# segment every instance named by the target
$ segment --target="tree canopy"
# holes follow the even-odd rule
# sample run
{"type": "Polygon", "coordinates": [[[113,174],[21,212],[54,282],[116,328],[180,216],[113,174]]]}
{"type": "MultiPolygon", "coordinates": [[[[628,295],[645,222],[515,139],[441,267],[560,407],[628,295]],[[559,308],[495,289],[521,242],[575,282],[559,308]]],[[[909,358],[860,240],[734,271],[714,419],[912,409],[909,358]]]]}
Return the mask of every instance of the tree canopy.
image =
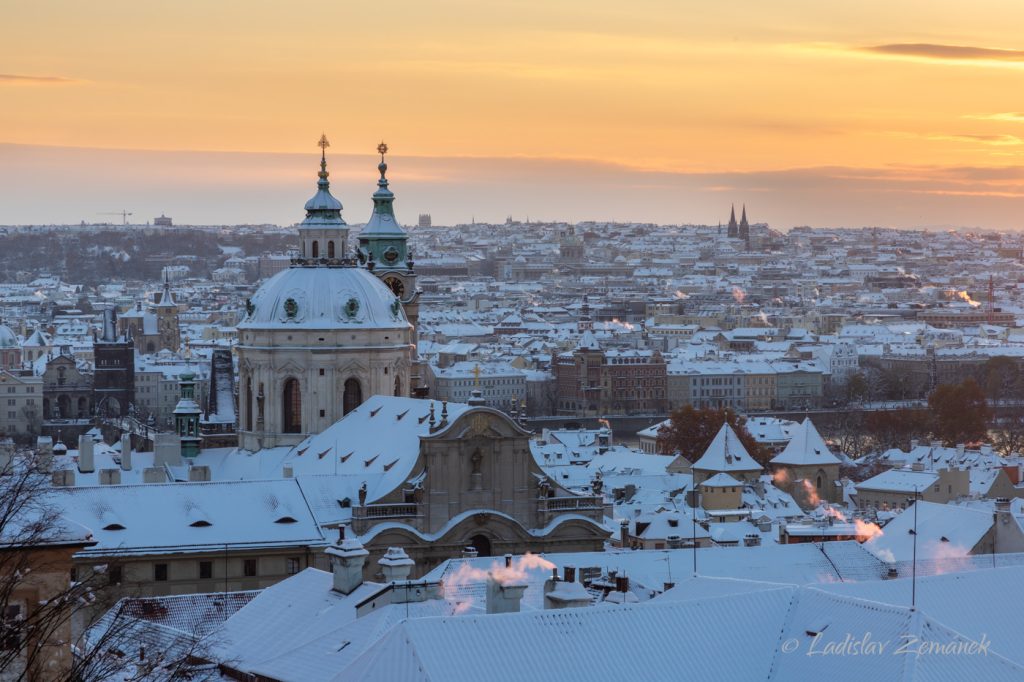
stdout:
{"type": "Polygon", "coordinates": [[[733,411],[723,408],[695,408],[690,404],[671,412],[669,424],[660,430],[657,443],[658,452],[665,454],[679,454],[693,462],[701,457],[724,423],[728,423],[736,433],[746,450],[755,460],[764,465],[770,457],[770,452],[757,442],[746,428],[746,419],[733,411]]]}

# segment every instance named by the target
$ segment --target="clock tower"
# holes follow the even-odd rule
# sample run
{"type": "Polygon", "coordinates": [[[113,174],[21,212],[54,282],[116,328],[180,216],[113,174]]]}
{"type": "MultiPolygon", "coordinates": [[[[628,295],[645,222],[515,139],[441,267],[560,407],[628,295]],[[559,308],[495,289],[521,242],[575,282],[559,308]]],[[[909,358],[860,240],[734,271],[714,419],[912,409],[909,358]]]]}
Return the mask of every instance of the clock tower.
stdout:
{"type": "MultiPolygon", "coordinates": [[[[385,158],[388,148],[382,141],[377,150],[381,157],[378,167],[380,177],[377,183],[377,189],[372,196],[373,204],[372,215],[358,237],[358,254],[360,261],[390,289],[401,302],[407,318],[413,326],[413,344],[417,341],[416,330],[418,319],[419,296],[412,252],[408,245],[408,235],[398,223],[393,210],[394,194],[389,188],[385,158]]],[[[414,396],[422,383],[417,360],[414,356],[412,387],[414,396]]]]}

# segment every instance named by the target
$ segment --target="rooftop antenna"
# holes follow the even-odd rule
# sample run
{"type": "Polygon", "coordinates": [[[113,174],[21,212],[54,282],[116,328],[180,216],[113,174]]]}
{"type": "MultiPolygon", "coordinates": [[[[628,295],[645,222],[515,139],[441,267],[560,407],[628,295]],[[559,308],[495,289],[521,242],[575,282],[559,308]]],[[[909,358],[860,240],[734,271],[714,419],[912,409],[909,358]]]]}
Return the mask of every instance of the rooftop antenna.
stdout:
{"type": "Polygon", "coordinates": [[[693,505],[691,508],[692,530],[692,548],[693,570],[693,576],[697,577],[697,550],[696,527],[696,511],[698,500],[698,494],[695,487],[692,491],[693,505]]]}
{"type": "Polygon", "coordinates": [[[990,274],[988,288],[988,296],[986,322],[990,325],[994,323],[994,282],[992,274],[990,274]]]}
{"type": "Polygon", "coordinates": [[[912,603],[911,608],[913,611],[916,607],[916,557],[918,529],[917,523],[918,517],[918,513],[919,488],[915,484],[914,489],[914,518],[913,539],[912,562],[912,603]]]}

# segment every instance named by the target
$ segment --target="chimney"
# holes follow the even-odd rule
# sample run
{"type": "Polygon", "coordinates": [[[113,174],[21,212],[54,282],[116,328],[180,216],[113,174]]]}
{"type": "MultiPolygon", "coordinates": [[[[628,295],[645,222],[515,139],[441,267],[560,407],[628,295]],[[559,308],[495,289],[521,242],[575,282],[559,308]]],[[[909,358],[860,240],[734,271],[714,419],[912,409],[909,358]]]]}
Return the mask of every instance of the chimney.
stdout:
{"type": "MultiPolygon", "coordinates": [[[[514,613],[520,611],[522,596],[528,586],[525,582],[507,575],[497,577],[489,571],[487,580],[486,613],[490,614],[505,613],[514,613]]],[[[510,561],[510,555],[505,558],[510,561]]],[[[499,575],[503,572],[499,570],[499,575]]]]}
{"type": "Polygon", "coordinates": [[[956,446],[956,451],[958,455],[963,455],[965,451],[966,447],[964,443],[958,443],[956,446]]]}
{"type": "Polygon", "coordinates": [[[37,438],[36,455],[36,460],[39,467],[42,471],[48,471],[52,468],[53,452],[53,441],[51,437],[47,436],[41,436],[37,438]]]}
{"type": "Polygon", "coordinates": [[[75,469],[61,469],[54,471],[51,475],[52,485],[56,487],[74,487],[75,483],[75,469]]]}
{"type": "Polygon", "coordinates": [[[283,468],[283,478],[294,478],[294,471],[293,466],[289,465],[285,465],[283,468]]]}
{"type": "Polygon", "coordinates": [[[94,442],[89,434],[84,434],[79,437],[79,451],[78,468],[81,473],[91,473],[95,470],[94,453],[94,442]]]}
{"type": "Polygon", "coordinates": [[[182,463],[181,452],[181,440],[180,436],[174,433],[157,433],[154,438],[154,466],[162,467],[166,465],[175,466],[180,466],[182,463]]]}
{"type": "Polygon", "coordinates": [[[100,485],[119,485],[121,482],[121,473],[120,469],[114,468],[99,469],[99,481],[100,485]]]}
{"type": "MultiPolygon", "coordinates": [[[[559,580],[556,569],[552,569],[553,573],[551,577],[544,582],[544,610],[582,607],[590,605],[592,598],[583,585],[572,580],[559,580]]],[[[574,571],[573,567],[566,567],[567,571],[574,571]]]]}
{"type": "Polygon", "coordinates": [[[629,547],[629,523],[628,519],[622,519],[620,522],[620,539],[621,547],[625,549],[629,547]]]}
{"type": "Polygon", "coordinates": [[[363,568],[368,552],[356,537],[346,538],[345,526],[338,526],[339,536],[335,544],[328,547],[324,552],[330,556],[333,576],[333,590],[346,595],[351,593],[363,583],[363,568]]]}
{"type": "Polygon", "coordinates": [[[889,567],[887,570],[885,575],[882,579],[888,580],[895,579],[899,577],[897,569],[894,567],[889,567]]]}
{"type": "Polygon", "coordinates": [[[997,513],[1008,514],[1010,511],[1010,502],[1009,498],[1003,497],[998,497],[995,501],[995,510],[997,513]]]}
{"type": "Polygon", "coordinates": [[[132,467],[132,451],[131,438],[130,434],[126,433],[122,435],[120,440],[121,446],[121,469],[125,471],[131,471],[132,467]]]}
{"type": "Polygon", "coordinates": [[[167,478],[166,471],[161,467],[155,466],[153,467],[147,467],[143,469],[143,483],[167,483],[167,478]]]}
{"type": "Polygon", "coordinates": [[[564,582],[576,582],[576,567],[569,565],[563,567],[564,582]]]}
{"type": "Polygon", "coordinates": [[[190,466],[188,474],[190,482],[207,482],[211,480],[211,474],[210,467],[207,465],[190,466]]]}
{"type": "Polygon", "coordinates": [[[475,547],[470,545],[463,548],[462,553],[462,558],[472,559],[478,557],[478,551],[475,547]]]}
{"type": "Polygon", "coordinates": [[[386,583],[406,581],[415,563],[402,548],[393,547],[389,547],[384,555],[378,562],[386,583]]]}
{"type": "Polygon", "coordinates": [[[921,442],[917,439],[911,439],[910,444],[910,449],[911,451],[915,449],[919,446],[919,442],[921,442]]]}

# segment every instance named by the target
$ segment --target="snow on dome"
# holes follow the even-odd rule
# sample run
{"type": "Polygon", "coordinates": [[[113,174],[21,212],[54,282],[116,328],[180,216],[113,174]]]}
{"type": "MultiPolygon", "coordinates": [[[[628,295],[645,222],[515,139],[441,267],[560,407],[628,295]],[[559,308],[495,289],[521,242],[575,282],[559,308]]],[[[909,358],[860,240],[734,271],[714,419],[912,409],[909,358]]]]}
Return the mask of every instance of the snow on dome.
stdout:
{"type": "Polygon", "coordinates": [[[355,267],[292,267],[277,274],[262,285],[251,300],[251,311],[237,328],[242,329],[341,329],[354,328],[387,329],[407,329],[409,325],[401,305],[389,288],[366,269],[355,267]]]}
{"type": "Polygon", "coordinates": [[[8,326],[0,324],[0,347],[15,347],[19,345],[18,340],[15,334],[8,326]]]}

